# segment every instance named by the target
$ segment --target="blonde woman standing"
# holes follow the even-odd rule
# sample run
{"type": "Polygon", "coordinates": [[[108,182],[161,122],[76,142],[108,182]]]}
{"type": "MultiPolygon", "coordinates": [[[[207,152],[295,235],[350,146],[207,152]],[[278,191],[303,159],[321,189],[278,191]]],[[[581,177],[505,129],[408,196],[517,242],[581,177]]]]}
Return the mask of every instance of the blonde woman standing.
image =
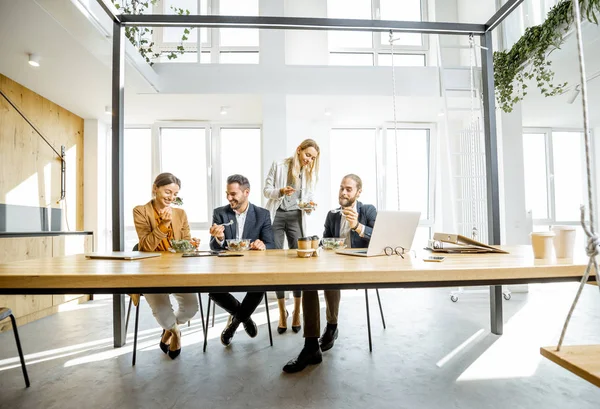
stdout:
{"type": "MultiPolygon", "coordinates": [[[[152,190],[154,199],[144,205],[136,206],[133,210],[134,222],[139,241],[139,250],[151,252],[158,251],[168,251],[171,246],[170,240],[191,240],[190,229],[186,213],[183,209],[170,207],[176,199],[181,186],[181,181],[171,173],[162,173],[155,178],[152,190]]],[[[181,333],[177,325],[188,321],[197,313],[199,305],[196,293],[178,293],[174,295],[179,307],[175,313],[168,294],[144,294],[158,323],[163,329],[161,340],[159,345],[162,351],[174,359],[181,353],[181,333]]]]}
{"type": "MultiPolygon", "coordinates": [[[[290,249],[296,249],[298,239],[306,233],[306,215],[310,214],[310,210],[303,210],[299,207],[299,203],[312,201],[313,193],[318,177],[320,149],[317,143],[311,139],[305,139],[296,149],[293,155],[281,161],[274,162],[266,179],[263,194],[268,200],[266,207],[270,212],[276,248],[283,249],[284,237],[286,237],[290,249]]],[[[282,334],[286,331],[288,314],[285,306],[284,291],[276,291],[280,315],[278,333],[282,334]]],[[[294,291],[294,308],[292,316],[292,330],[297,333],[301,328],[300,317],[301,291],[294,291]]]]}

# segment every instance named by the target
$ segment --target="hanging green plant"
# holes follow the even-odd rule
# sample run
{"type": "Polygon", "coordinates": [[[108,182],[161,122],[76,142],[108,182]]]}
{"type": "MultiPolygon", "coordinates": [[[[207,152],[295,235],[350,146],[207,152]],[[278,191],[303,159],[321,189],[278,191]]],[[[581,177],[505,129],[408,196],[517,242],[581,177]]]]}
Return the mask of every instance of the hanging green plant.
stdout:
{"type": "MultiPolygon", "coordinates": [[[[551,68],[551,62],[547,58],[552,51],[559,48],[564,42],[564,36],[569,30],[574,20],[571,0],[564,0],[553,7],[548,13],[546,20],[540,25],[530,27],[526,29],[524,34],[509,50],[494,52],[494,78],[497,103],[504,112],[511,112],[515,104],[522,100],[528,94],[526,80],[534,80],[541,93],[546,97],[564,93],[567,83],[553,84],[554,74],[551,68]]],[[[600,0],[580,0],[582,17],[595,24],[599,23],[595,12],[600,12],[600,0]]]]}
{"type": "MultiPolygon", "coordinates": [[[[153,40],[153,29],[147,27],[125,26],[125,36],[138,51],[148,64],[153,65],[153,60],[161,56],[161,53],[154,49],[155,43],[153,40]]],[[[151,10],[151,6],[155,6],[158,0],[111,0],[118,10],[121,10],[123,14],[146,14],[147,11],[151,10]]],[[[174,59],[185,52],[183,42],[188,40],[192,28],[184,28],[180,42],[174,50],[169,50],[165,56],[170,60],[174,59]]],[[[189,15],[190,11],[170,5],[170,9],[177,15],[189,15]]]]}

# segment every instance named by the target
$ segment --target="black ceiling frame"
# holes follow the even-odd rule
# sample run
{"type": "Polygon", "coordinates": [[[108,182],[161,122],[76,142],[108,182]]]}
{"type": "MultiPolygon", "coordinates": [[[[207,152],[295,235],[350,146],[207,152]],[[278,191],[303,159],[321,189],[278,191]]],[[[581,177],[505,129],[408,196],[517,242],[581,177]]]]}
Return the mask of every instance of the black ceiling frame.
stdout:
{"type": "MultiPolygon", "coordinates": [[[[487,202],[488,226],[488,244],[500,244],[500,219],[498,155],[493,68],[492,31],[524,1],[522,0],[509,0],[484,24],[417,21],[365,20],[341,19],[259,16],[157,15],[122,15],[110,0],[97,0],[102,8],[113,22],[112,103],[112,209],[113,251],[124,251],[123,167],[124,105],[124,81],[125,41],[124,30],[125,26],[173,26],[223,28],[243,28],[297,30],[323,30],[384,32],[479,36],[481,45],[482,69],[482,89],[485,144],[487,202]]],[[[121,319],[115,319],[122,316],[124,309],[123,295],[115,295],[113,305],[115,346],[125,345],[125,334],[121,319]]],[[[492,328],[492,332],[502,334],[502,312],[501,297],[498,297],[500,286],[491,286],[490,291],[494,315],[500,327],[492,328]]]]}

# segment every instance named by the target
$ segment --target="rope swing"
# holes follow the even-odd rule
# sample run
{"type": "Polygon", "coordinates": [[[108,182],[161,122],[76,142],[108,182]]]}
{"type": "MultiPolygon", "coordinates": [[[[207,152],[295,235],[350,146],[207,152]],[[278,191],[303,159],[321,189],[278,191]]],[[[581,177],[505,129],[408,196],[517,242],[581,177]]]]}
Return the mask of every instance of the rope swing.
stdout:
{"type": "Polygon", "coordinates": [[[586,252],[589,258],[588,264],[584,275],[581,281],[577,292],[564,324],[558,345],[556,350],[560,351],[567,329],[569,323],[578,301],[584,286],[589,278],[592,265],[598,279],[598,265],[596,257],[599,253],[600,241],[599,237],[595,234],[594,217],[594,201],[592,191],[591,177],[590,140],[588,110],[587,89],[584,58],[579,0],[572,0],[577,40],[580,80],[580,85],[582,96],[582,102],[584,125],[585,159],[586,163],[589,224],[586,223],[585,216],[585,207],[581,205],[581,224],[587,238],[586,252]]]}

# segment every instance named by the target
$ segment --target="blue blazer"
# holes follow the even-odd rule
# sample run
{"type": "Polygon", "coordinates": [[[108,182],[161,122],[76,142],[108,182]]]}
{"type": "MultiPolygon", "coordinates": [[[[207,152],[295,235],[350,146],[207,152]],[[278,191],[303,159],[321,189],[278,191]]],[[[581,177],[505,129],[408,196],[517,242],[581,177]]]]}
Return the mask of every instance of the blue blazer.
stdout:
{"type": "MultiPolygon", "coordinates": [[[[377,214],[376,208],[372,205],[364,204],[357,202],[358,221],[365,226],[364,231],[364,237],[360,237],[358,233],[352,230],[350,231],[351,239],[350,248],[367,248],[369,244],[377,214]]],[[[340,213],[333,213],[330,211],[327,215],[325,223],[325,229],[323,235],[324,238],[333,237],[340,237],[340,229],[342,214],[340,213]]]]}
{"type": "MultiPolygon", "coordinates": [[[[271,224],[271,220],[269,211],[263,208],[254,205],[250,203],[247,214],[242,235],[242,239],[249,239],[252,241],[259,239],[264,243],[267,249],[275,249],[275,244],[271,224]]],[[[227,223],[232,220],[233,224],[225,227],[224,233],[225,235],[225,240],[230,239],[235,239],[238,227],[235,213],[229,204],[215,209],[213,213],[213,224],[222,224],[227,223]]],[[[221,250],[225,249],[226,241],[223,242],[223,246],[220,246],[216,239],[211,236],[210,243],[211,250],[221,250]]]]}

